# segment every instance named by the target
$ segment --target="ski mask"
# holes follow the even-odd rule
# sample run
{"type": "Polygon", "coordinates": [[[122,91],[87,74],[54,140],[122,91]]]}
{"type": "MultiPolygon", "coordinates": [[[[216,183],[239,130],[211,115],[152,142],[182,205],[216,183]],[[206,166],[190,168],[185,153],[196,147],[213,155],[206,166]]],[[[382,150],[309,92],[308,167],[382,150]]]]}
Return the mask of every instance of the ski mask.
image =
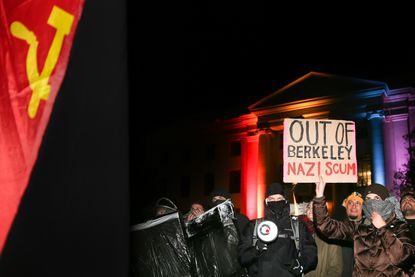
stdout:
{"type": "Polygon", "coordinates": [[[269,219],[273,219],[278,220],[286,216],[289,216],[289,205],[288,201],[284,200],[279,200],[281,201],[273,201],[267,202],[266,200],[265,213],[265,217],[269,219]]]}
{"type": "MultiPolygon", "coordinates": [[[[266,218],[278,220],[282,218],[282,217],[289,216],[289,208],[290,208],[289,204],[287,200],[276,201],[267,201],[266,199],[265,204],[265,208],[264,212],[266,218]]],[[[265,197],[267,198],[271,195],[279,194],[283,196],[286,200],[287,196],[286,192],[283,187],[280,183],[272,183],[267,187],[265,197]]]]}

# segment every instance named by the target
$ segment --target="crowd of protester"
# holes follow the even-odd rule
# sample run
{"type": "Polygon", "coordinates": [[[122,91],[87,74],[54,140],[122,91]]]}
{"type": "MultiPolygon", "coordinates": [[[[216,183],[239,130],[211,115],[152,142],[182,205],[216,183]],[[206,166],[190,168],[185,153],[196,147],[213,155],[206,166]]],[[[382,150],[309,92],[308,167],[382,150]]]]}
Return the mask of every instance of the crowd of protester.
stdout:
{"type": "MultiPolygon", "coordinates": [[[[190,262],[195,269],[189,276],[249,276],[254,277],[277,276],[319,276],[323,277],[392,276],[415,277],[415,194],[413,188],[401,192],[400,199],[389,193],[385,186],[378,184],[369,185],[360,192],[354,191],[343,200],[346,217],[342,220],[336,220],[329,215],[324,192],[326,184],[322,178],[316,184],[315,195],[310,202],[305,203],[307,207],[303,214],[294,216],[290,210],[289,194],[281,183],[268,184],[264,199],[264,217],[250,220],[244,215],[234,210],[227,216],[223,217],[219,228],[205,229],[204,235],[188,241],[191,252],[190,262]],[[201,266],[202,261],[210,259],[217,261],[210,266],[223,268],[209,269],[209,262],[201,266]]],[[[222,188],[215,188],[209,196],[207,203],[195,200],[181,217],[184,226],[196,226],[203,219],[207,218],[206,214],[225,203],[232,203],[230,193],[222,188]]],[[[179,212],[174,204],[169,205],[158,203],[154,210],[154,218],[175,212],[179,212]]]]}

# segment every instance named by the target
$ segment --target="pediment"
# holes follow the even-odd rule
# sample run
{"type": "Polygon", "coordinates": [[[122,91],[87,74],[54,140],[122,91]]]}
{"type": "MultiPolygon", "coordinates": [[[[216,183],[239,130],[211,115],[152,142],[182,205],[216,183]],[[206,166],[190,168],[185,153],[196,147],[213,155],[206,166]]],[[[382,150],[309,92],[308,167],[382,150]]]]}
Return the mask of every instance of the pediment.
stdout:
{"type": "Polygon", "coordinates": [[[360,96],[376,93],[374,94],[380,95],[387,92],[388,90],[387,84],[383,82],[336,75],[316,72],[310,72],[287,85],[266,97],[248,107],[251,112],[270,108],[289,103],[324,97],[336,98],[356,95],[360,96]]]}

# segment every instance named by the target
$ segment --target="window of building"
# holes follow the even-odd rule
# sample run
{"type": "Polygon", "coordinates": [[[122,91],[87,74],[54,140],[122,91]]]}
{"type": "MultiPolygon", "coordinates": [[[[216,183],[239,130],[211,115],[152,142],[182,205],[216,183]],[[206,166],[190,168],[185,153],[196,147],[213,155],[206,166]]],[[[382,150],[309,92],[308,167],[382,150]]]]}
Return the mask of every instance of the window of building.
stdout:
{"type": "Polygon", "coordinates": [[[215,178],[214,173],[206,173],[204,177],[204,193],[205,195],[209,195],[212,191],[214,187],[214,182],[215,178]]]}
{"type": "Polygon", "coordinates": [[[356,124],[356,139],[366,139],[370,136],[369,135],[368,131],[369,129],[367,125],[367,122],[363,122],[365,123],[356,124]]]}
{"type": "Polygon", "coordinates": [[[371,184],[371,165],[370,158],[371,157],[367,156],[365,158],[358,161],[358,180],[357,185],[360,186],[367,186],[371,184]]]}
{"type": "Polygon", "coordinates": [[[205,156],[206,160],[214,160],[216,155],[216,145],[214,144],[207,144],[205,150],[205,156]]]}
{"type": "Polygon", "coordinates": [[[239,170],[229,171],[229,189],[230,193],[240,193],[241,181],[241,171],[239,170]]]}
{"type": "Polygon", "coordinates": [[[230,148],[230,152],[231,156],[240,156],[241,154],[241,142],[239,141],[234,141],[232,142],[231,143],[230,148]]]}
{"type": "Polygon", "coordinates": [[[182,176],[181,181],[181,190],[180,195],[181,193],[181,197],[189,197],[190,195],[190,186],[191,188],[190,176],[182,176]]]}

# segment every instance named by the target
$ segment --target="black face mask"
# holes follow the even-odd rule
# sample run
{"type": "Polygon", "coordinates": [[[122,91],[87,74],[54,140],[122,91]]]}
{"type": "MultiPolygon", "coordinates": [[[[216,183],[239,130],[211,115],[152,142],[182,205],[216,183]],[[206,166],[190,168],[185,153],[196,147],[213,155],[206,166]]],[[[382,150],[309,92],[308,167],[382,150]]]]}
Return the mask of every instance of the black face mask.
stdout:
{"type": "Polygon", "coordinates": [[[287,201],[285,200],[281,200],[279,201],[272,201],[267,203],[265,209],[265,214],[268,218],[269,217],[276,219],[279,219],[283,217],[285,215],[289,215],[289,206],[287,201]]]}
{"type": "Polygon", "coordinates": [[[279,201],[272,201],[267,203],[267,207],[274,211],[278,211],[283,209],[286,205],[286,200],[281,200],[279,201]]]}

